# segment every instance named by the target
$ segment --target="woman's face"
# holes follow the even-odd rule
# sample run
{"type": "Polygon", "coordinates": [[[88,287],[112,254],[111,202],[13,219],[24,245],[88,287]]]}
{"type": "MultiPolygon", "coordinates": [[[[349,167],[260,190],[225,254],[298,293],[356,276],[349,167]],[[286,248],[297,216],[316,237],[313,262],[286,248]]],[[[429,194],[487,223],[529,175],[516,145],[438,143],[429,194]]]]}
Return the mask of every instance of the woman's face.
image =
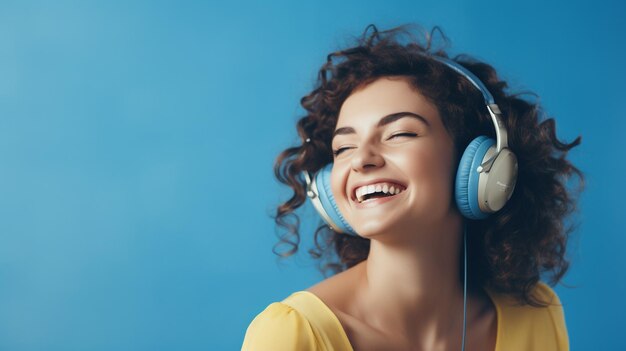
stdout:
{"type": "Polygon", "coordinates": [[[451,215],[459,215],[452,203],[453,181],[456,170],[453,140],[444,127],[436,107],[423,96],[412,88],[404,78],[382,78],[354,92],[347,98],[341,108],[332,144],[335,155],[331,176],[331,187],[340,211],[353,228],[362,236],[371,237],[382,233],[395,232],[411,233],[423,226],[433,227],[451,215]]]}

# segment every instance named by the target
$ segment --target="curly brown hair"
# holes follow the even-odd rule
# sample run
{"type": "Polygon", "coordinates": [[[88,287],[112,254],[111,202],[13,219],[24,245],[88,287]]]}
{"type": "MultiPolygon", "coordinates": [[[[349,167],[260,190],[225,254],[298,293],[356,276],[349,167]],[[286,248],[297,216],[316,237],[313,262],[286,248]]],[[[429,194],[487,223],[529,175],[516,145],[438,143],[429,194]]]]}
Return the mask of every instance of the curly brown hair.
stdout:
{"type": "MultiPolygon", "coordinates": [[[[531,292],[544,274],[553,285],[561,280],[570,265],[565,255],[568,237],[574,226],[565,226],[564,221],[576,208],[575,193],[566,186],[573,175],[579,179],[578,193],[583,187],[583,174],[566,157],[570,149],[580,144],[580,136],[570,143],[559,141],[556,135],[554,118],[546,118],[539,104],[521,96],[537,96],[531,93],[509,93],[507,83],[499,78],[492,66],[461,54],[453,59],[477,76],[486,86],[501,109],[508,134],[509,148],[518,156],[519,172],[516,187],[511,199],[503,209],[484,220],[466,220],[468,251],[471,263],[468,267],[468,282],[473,286],[482,286],[516,297],[520,303],[543,306],[548,303],[535,298],[531,292]]],[[[341,105],[354,90],[383,77],[403,77],[419,92],[437,107],[444,125],[454,140],[457,160],[474,137],[485,135],[495,138],[495,132],[481,93],[466,79],[430,56],[448,57],[443,48],[432,49],[434,34],[439,33],[444,44],[450,43],[437,26],[418,41],[406,25],[382,32],[370,24],[353,47],[330,53],[325,64],[320,69],[315,89],[300,100],[307,114],[297,122],[297,130],[303,144],[284,150],[277,158],[274,168],[276,178],[293,190],[292,197],[278,206],[274,220],[280,229],[279,240],[273,251],[283,258],[296,253],[300,243],[299,218],[294,211],[306,201],[306,186],[301,176],[302,171],[315,172],[333,161],[331,141],[341,105]]],[[[325,275],[329,270],[336,274],[368,258],[369,239],[336,233],[322,223],[314,233],[314,248],[308,252],[320,262],[320,269],[325,275]]]]}

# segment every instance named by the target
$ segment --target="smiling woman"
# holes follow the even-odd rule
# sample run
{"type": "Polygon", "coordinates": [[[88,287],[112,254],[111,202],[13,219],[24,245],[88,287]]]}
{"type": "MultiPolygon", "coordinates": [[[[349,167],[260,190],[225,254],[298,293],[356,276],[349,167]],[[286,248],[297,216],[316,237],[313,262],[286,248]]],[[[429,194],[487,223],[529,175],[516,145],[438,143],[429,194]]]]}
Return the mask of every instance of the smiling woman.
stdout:
{"type": "MultiPolygon", "coordinates": [[[[339,211],[361,237],[370,239],[374,236],[381,240],[399,240],[402,235],[405,240],[417,241],[426,239],[426,235],[414,235],[415,223],[424,231],[433,224],[438,225],[442,221],[449,222],[452,218],[445,219],[445,213],[458,217],[458,212],[450,211],[453,187],[454,159],[454,142],[443,125],[435,106],[413,88],[404,77],[383,77],[355,91],[343,103],[338,119],[336,131],[346,128],[353,129],[353,133],[335,135],[331,144],[335,154],[330,180],[332,189],[339,211]],[[404,191],[391,197],[382,198],[374,196],[380,183],[397,184],[404,191]],[[372,193],[366,201],[354,201],[355,189],[365,187],[372,193]]],[[[415,243],[410,244],[426,247],[426,243],[415,243]]]]}
{"type": "Polygon", "coordinates": [[[569,266],[564,254],[569,231],[562,221],[576,208],[574,198],[566,186],[568,178],[576,174],[582,187],[582,173],[566,159],[567,152],[580,143],[580,138],[569,144],[557,140],[554,119],[542,119],[540,106],[506,91],[507,84],[499,79],[493,67],[464,56],[449,60],[444,50],[432,50],[430,35],[421,44],[403,27],[383,32],[370,25],[355,47],[332,53],[320,71],[317,87],[300,101],[308,113],[296,125],[303,144],[286,150],[278,158],[275,169],[277,178],[293,189],[293,196],[277,208],[276,223],[288,229],[279,242],[291,248],[278,254],[286,257],[297,251],[300,237],[295,212],[309,196],[325,222],[316,232],[314,256],[325,263],[320,268],[337,274],[270,306],[257,316],[247,330],[242,350],[465,350],[567,350],[569,346],[562,306],[553,291],[539,279],[544,274],[553,285],[560,281],[569,266]]]}

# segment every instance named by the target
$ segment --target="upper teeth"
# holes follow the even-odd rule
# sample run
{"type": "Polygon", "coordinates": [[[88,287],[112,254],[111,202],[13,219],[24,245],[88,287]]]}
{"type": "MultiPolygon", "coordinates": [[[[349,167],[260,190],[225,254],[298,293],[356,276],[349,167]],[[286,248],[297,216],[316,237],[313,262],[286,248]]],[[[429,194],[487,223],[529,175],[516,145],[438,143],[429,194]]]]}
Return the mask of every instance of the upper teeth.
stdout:
{"type": "Polygon", "coordinates": [[[391,183],[381,182],[383,183],[377,183],[363,186],[359,187],[355,190],[358,202],[362,202],[365,196],[373,193],[380,192],[386,193],[392,195],[398,194],[404,190],[401,186],[391,183]]]}

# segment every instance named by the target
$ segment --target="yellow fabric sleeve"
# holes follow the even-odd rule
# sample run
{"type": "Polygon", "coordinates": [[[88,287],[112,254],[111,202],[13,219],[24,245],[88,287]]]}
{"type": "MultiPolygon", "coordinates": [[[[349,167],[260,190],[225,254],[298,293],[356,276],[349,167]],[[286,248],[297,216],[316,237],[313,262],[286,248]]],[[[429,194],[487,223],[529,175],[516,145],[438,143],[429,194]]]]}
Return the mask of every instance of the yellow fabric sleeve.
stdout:
{"type": "Polygon", "coordinates": [[[543,283],[539,283],[535,291],[536,293],[542,300],[550,303],[547,309],[550,316],[550,321],[554,329],[554,334],[556,350],[569,350],[569,341],[568,336],[562,303],[554,291],[547,285],[543,283]]]}
{"type": "Polygon", "coordinates": [[[312,351],[319,350],[314,333],[307,319],[296,310],[289,306],[280,302],[276,302],[271,304],[253,320],[247,329],[242,348],[242,351],[289,351],[293,350],[312,351]]]}
{"type": "Polygon", "coordinates": [[[540,281],[533,291],[534,296],[550,305],[546,307],[521,306],[512,298],[501,295],[493,294],[492,299],[496,301],[496,308],[498,312],[498,337],[496,350],[546,350],[565,351],[569,350],[569,342],[562,305],[558,297],[550,287],[540,281]]]}

